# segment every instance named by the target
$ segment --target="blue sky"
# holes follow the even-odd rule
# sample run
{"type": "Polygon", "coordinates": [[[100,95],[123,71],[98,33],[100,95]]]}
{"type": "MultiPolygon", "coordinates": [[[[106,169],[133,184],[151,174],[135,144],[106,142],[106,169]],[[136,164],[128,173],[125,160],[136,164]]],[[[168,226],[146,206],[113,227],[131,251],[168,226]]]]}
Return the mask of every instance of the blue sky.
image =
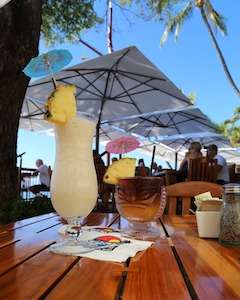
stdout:
{"type": "MultiPolygon", "coordinates": [[[[136,46],[147,57],[180,88],[187,94],[193,91],[197,94],[196,106],[198,107],[215,122],[220,122],[231,116],[235,107],[240,105],[240,98],[237,97],[227,80],[211,42],[207,31],[200,17],[200,13],[196,11],[192,18],[186,22],[176,43],[171,35],[165,45],[161,49],[160,44],[160,38],[163,31],[163,27],[161,23],[153,21],[149,22],[142,21],[130,14],[128,14],[129,23],[120,11],[114,6],[113,41],[114,49],[117,50],[132,45],[136,46]]],[[[220,45],[230,69],[236,82],[240,85],[240,28],[239,24],[240,16],[240,1],[229,1],[219,0],[217,1],[212,1],[216,9],[226,17],[226,22],[228,29],[228,36],[224,37],[218,32],[217,39],[220,45]]],[[[36,158],[43,158],[46,163],[53,165],[55,151],[53,138],[35,133],[19,130],[18,143],[18,153],[27,152],[22,161],[24,166],[33,167],[36,158]]],[[[58,48],[69,49],[74,57],[71,66],[81,62],[81,58],[94,58],[96,54],[84,46],[78,43],[74,45],[64,44],[49,48],[45,46],[43,41],[40,42],[40,53],[48,51],[49,49],[58,48]]],[[[82,34],[82,38],[103,53],[107,53],[105,24],[100,27],[87,31],[82,34]]],[[[101,1],[98,5],[103,16],[105,2],[101,1]]],[[[148,164],[151,159],[147,159],[148,164]]]]}

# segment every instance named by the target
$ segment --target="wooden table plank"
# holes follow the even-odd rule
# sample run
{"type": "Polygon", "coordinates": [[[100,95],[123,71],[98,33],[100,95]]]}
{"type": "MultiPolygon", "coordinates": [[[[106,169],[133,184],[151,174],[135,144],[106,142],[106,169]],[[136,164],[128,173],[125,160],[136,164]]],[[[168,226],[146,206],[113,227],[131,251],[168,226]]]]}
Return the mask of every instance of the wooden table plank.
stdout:
{"type": "Polygon", "coordinates": [[[24,227],[37,222],[41,222],[43,220],[51,218],[56,216],[56,213],[48,213],[50,214],[45,214],[38,216],[33,217],[18,221],[14,223],[4,225],[0,225],[0,234],[2,231],[6,231],[15,230],[15,229],[24,227]]]}
{"type": "Polygon", "coordinates": [[[103,300],[114,300],[122,273],[123,269],[123,265],[119,263],[115,263],[92,260],[86,258],[82,258],[63,279],[52,291],[46,298],[47,300],[54,299],[59,299],[57,300],[66,299],[75,299],[88,300],[92,299],[103,300]]]}
{"type": "Polygon", "coordinates": [[[150,299],[159,300],[157,299],[172,300],[191,299],[188,291],[178,267],[171,249],[167,243],[161,241],[160,243],[148,249],[143,253],[141,253],[132,259],[129,267],[130,271],[127,276],[123,297],[123,300],[143,300],[150,299]]]}
{"type": "MultiPolygon", "coordinates": [[[[133,258],[131,260],[127,277],[124,288],[123,299],[125,300],[168,299],[172,300],[191,299],[189,293],[170,247],[162,226],[158,224],[160,232],[159,240],[155,241],[153,246],[145,251],[138,254],[133,258]],[[167,267],[165,266],[167,261],[167,267]]],[[[119,222],[117,222],[111,227],[118,228],[124,228],[129,222],[123,218],[120,218],[119,222]]]]}
{"type": "Polygon", "coordinates": [[[0,277],[0,298],[5,300],[10,299],[39,299],[49,286],[53,284],[58,278],[64,274],[65,270],[70,267],[73,263],[78,261],[78,257],[68,256],[67,257],[50,253],[49,250],[45,250],[40,253],[32,258],[21,264],[21,267],[16,268],[11,271],[0,277]]]}
{"type": "MultiPolygon", "coordinates": [[[[35,233],[27,236],[22,240],[12,245],[0,249],[0,274],[1,274],[12,268],[23,261],[37,253],[46,247],[46,246],[51,244],[60,238],[58,234],[58,229],[63,225],[61,224],[54,227],[48,229],[37,234],[35,233]]],[[[88,217],[85,221],[90,225],[96,224],[94,225],[108,226],[114,220],[119,216],[116,214],[96,214],[94,213],[88,217]]]]}
{"type": "MultiPolygon", "coordinates": [[[[26,244],[22,245],[22,250],[18,249],[17,252],[15,248],[18,244],[18,243],[2,249],[2,253],[0,252],[1,261],[0,266],[2,265],[8,269],[12,262],[12,268],[7,272],[0,276],[0,299],[37,299],[47,292],[50,286],[54,286],[63,275],[68,272],[79,259],[75,257],[57,255],[52,253],[47,249],[41,251],[36,249],[44,245],[39,242],[45,234],[45,241],[50,237],[57,236],[57,231],[54,232],[55,227],[35,235],[36,239],[23,239],[21,242],[26,244]],[[23,255],[24,247],[25,245],[25,251],[27,248],[27,242],[33,241],[33,246],[30,244],[28,251],[28,257],[23,255]],[[15,255],[15,250],[18,255],[18,260],[15,255]],[[33,255],[33,251],[37,251],[33,255]]],[[[116,219],[116,214],[107,215],[105,214],[93,214],[87,218],[89,225],[93,225],[106,226],[116,219]]]]}
{"type": "Polygon", "coordinates": [[[181,217],[164,216],[163,221],[170,235],[177,252],[198,295],[199,299],[240,299],[240,249],[232,247],[224,247],[218,243],[217,239],[204,239],[198,238],[196,226],[195,216],[181,217]]]}
{"type": "Polygon", "coordinates": [[[42,220],[41,222],[33,223],[26,227],[17,228],[17,229],[12,231],[8,231],[7,235],[0,236],[0,248],[5,245],[14,241],[21,240],[26,237],[30,235],[31,236],[46,229],[46,228],[50,228],[56,226],[62,222],[61,218],[59,216],[55,216],[55,217],[47,219],[42,220]]]}

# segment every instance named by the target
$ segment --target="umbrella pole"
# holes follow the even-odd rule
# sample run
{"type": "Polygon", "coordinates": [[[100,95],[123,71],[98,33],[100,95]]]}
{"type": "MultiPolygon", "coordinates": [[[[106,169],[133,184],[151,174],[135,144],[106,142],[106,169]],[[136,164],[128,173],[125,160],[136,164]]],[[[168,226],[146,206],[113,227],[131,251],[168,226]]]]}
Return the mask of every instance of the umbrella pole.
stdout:
{"type": "Polygon", "coordinates": [[[153,148],[152,157],[151,164],[150,175],[152,175],[152,170],[155,157],[155,153],[156,147],[154,144],[153,148]]]}
{"type": "Polygon", "coordinates": [[[100,122],[98,122],[96,128],[96,140],[95,149],[97,153],[98,155],[99,153],[99,145],[100,131],[100,122]]]}
{"type": "Polygon", "coordinates": [[[175,152],[175,170],[177,170],[178,164],[178,152],[175,152]]]}

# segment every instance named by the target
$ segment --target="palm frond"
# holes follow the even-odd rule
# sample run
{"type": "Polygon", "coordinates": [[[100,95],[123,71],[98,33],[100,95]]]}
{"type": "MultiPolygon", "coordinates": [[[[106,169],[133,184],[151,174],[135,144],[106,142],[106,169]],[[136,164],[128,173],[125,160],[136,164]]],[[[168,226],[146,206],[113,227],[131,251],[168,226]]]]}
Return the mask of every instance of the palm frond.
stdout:
{"type": "Polygon", "coordinates": [[[225,19],[223,15],[219,14],[213,7],[210,1],[206,1],[204,5],[204,9],[207,17],[216,28],[221,31],[223,35],[227,35],[227,28],[225,23],[225,19]]]}
{"type": "Polygon", "coordinates": [[[164,11],[169,10],[171,10],[172,5],[179,1],[180,0],[148,0],[147,3],[148,6],[155,11],[157,15],[161,15],[164,11]]]}
{"type": "Polygon", "coordinates": [[[174,33],[175,39],[177,39],[179,35],[181,28],[185,20],[189,18],[191,15],[193,11],[193,7],[194,9],[192,2],[189,2],[183,9],[174,16],[169,12],[167,20],[163,34],[160,41],[160,42],[161,47],[166,41],[168,37],[169,33],[174,33]]]}

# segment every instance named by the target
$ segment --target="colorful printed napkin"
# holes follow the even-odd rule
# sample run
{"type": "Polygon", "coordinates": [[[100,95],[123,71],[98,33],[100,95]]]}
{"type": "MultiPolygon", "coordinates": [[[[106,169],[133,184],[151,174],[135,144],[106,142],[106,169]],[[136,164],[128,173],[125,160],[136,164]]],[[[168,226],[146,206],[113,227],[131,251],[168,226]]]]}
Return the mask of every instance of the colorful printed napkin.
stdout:
{"type": "MultiPolygon", "coordinates": [[[[64,242],[55,244],[50,247],[50,251],[60,254],[67,255],[71,255],[92,258],[92,259],[108,261],[119,262],[125,262],[129,257],[133,257],[137,252],[142,251],[146,249],[152,245],[153,242],[130,239],[123,237],[119,231],[114,229],[110,228],[91,226],[82,226],[82,232],[80,236],[76,239],[76,237],[72,237],[72,243],[68,243],[64,242]]],[[[66,231],[71,232],[68,227],[70,225],[65,225],[60,228],[60,233],[66,235],[66,231]]]]}

